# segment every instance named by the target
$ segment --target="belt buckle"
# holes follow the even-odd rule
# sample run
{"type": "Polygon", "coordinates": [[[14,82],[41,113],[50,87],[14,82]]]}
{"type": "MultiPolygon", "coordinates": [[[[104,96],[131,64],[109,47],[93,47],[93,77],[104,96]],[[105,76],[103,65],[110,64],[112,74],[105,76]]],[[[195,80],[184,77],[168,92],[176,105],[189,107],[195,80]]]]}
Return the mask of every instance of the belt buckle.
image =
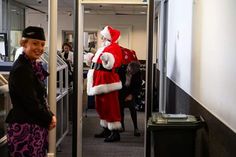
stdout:
{"type": "Polygon", "coordinates": [[[101,69],[101,64],[97,64],[96,67],[97,70],[101,69]]]}

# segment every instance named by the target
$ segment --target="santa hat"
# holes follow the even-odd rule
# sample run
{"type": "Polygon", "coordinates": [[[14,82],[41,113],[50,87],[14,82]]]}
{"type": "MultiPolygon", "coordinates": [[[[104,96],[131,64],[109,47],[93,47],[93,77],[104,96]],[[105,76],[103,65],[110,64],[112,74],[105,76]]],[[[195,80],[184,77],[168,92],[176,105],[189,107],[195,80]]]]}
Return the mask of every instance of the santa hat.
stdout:
{"type": "Polygon", "coordinates": [[[102,36],[109,40],[110,40],[111,43],[114,43],[118,41],[120,37],[120,31],[112,28],[113,27],[107,26],[100,32],[102,36]]]}

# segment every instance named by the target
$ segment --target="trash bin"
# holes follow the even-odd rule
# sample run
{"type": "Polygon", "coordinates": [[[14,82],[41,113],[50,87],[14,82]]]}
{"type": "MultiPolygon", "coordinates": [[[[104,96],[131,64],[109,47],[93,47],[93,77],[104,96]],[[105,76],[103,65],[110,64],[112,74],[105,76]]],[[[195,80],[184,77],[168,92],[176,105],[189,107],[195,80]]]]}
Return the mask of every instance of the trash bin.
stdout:
{"type": "Polygon", "coordinates": [[[148,124],[148,131],[150,131],[152,136],[152,145],[154,150],[153,151],[155,157],[172,157],[176,156],[187,157],[194,157],[195,155],[195,145],[196,131],[203,126],[204,121],[202,117],[196,117],[192,115],[178,114],[166,114],[156,113],[149,119],[148,124]]]}

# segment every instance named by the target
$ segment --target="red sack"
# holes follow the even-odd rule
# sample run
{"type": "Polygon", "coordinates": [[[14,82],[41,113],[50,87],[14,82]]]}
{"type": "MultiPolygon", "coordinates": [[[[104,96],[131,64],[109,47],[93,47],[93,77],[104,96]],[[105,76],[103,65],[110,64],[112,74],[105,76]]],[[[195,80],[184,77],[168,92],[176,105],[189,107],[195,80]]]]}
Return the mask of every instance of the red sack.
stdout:
{"type": "Polygon", "coordinates": [[[128,49],[120,46],[120,47],[122,51],[123,60],[122,58],[122,64],[126,64],[125,65],[130,63],[132,61],[138,61],[138,59],[136,55],[136,52],[133,50],[128,49]]]}

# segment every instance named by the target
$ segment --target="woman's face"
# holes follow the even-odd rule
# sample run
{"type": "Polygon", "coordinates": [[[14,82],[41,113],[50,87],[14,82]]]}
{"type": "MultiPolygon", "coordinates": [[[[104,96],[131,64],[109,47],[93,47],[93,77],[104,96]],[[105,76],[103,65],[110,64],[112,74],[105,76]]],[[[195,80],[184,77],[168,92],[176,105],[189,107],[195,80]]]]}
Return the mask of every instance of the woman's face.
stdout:
{"type": "Polygon", "coordinates": [[[68,45],[64,45],[63,49],[65,53],[66,52],[69,52],[70,51],[70,47],[68,45]]]}
{"type": "Polygon", "coordinates": [[[30,60],[35,60],[39,59],[44,52],[45,41],[41,40],[32,39],[28,39],[23,43],[22,47],[23,46],[25,54],[27,55],[30,60]]]}

